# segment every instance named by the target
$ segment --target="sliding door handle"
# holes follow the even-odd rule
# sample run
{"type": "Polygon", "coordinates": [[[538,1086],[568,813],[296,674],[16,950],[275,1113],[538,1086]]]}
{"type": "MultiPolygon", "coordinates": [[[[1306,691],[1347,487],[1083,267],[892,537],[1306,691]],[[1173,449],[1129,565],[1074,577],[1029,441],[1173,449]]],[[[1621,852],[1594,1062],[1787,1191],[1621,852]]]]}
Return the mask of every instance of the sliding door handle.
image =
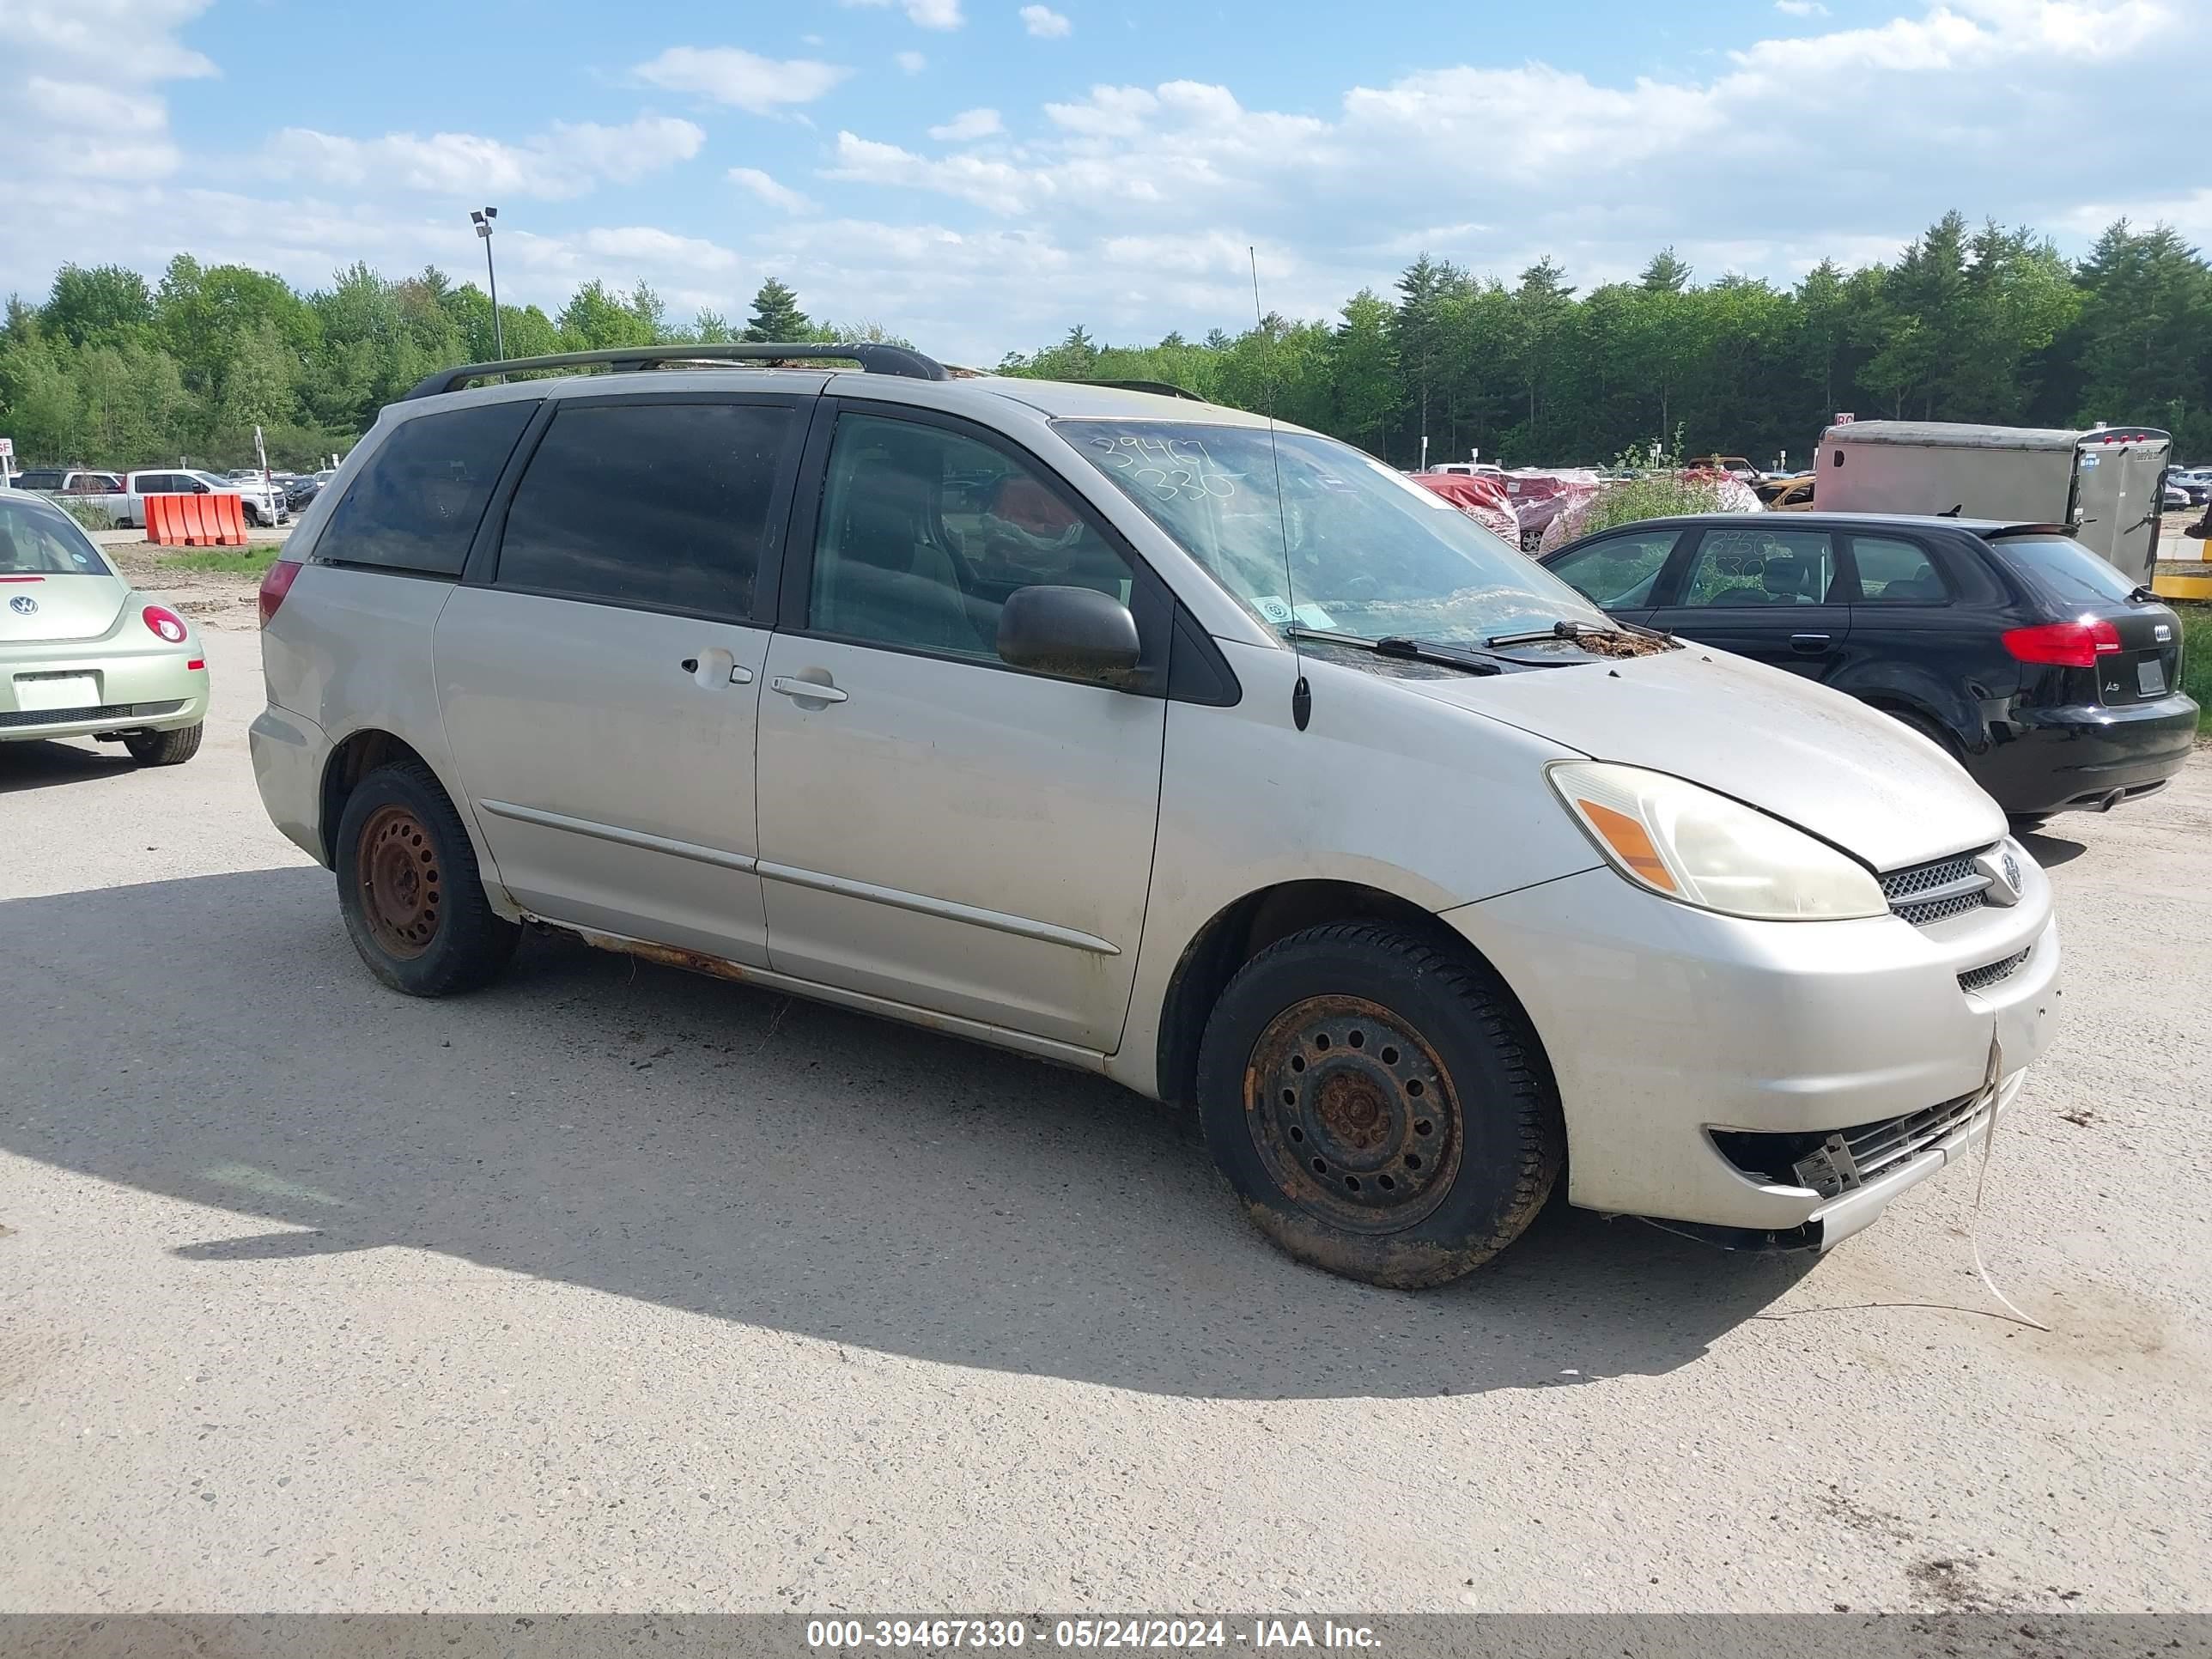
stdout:
{"type": "Polygon", "coordinates": [[[803,702],[816,702],[825,704],[842,703],[848,699],[848,694],[829,683],[793,677],[779,676],[770,679],[770,689],[780,694],[803,702]]]}

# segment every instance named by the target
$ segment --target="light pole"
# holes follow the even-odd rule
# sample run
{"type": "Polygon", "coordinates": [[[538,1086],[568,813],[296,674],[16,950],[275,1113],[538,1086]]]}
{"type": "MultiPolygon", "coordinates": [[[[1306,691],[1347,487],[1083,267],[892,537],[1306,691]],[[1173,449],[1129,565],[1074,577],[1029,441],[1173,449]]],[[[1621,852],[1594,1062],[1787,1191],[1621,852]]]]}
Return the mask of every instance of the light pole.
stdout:
{"type": "Polygon", "coordinates": [[[495,206],[471,211],[471,217],[477,234],[485,243],[485,246],[495,337],[495,357],[496,361],[504,361],[503,338],[497,298],[496,282],[491,245],[497,210],[495,206]]]}

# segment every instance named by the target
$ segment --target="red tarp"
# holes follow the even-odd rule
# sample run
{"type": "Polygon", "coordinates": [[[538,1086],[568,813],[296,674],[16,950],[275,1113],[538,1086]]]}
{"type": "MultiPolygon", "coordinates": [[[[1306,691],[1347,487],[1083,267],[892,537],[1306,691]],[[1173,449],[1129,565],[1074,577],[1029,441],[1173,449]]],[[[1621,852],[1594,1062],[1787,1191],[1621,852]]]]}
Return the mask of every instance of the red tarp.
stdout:
{"type": "Polygon", "coordinates": [[[1410,475],[1413,483],[1434,493],[1511,544],[1519,545],[1520,525],[1512,498],[1507,492],[1504,480],[1493,475],[1419,473],[1410,475]]]}

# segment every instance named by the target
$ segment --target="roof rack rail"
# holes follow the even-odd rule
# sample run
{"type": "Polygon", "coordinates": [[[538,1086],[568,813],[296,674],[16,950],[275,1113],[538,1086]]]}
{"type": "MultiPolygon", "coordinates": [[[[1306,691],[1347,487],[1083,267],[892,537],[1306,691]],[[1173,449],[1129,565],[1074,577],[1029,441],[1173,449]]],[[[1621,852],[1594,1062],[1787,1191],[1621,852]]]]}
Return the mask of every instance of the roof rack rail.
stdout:
{"type": "Polygon", "coordinates": [[[1098,380],[1083,383],[1105,387],[1161,395],[1190,401],[1205,402],[1208,400],[1186,389],[1165,382],[1141,380],[1098,380]]]}
{"type": "Polygon", "coordinates": [[[908,348],[877,343],[677,343],[610,348],[467,365],[434,372],[414,386],[403,400],[440,395],[496,375],[528,371],[603,366],[615,372],[640,371],[664,365],[692,362],[806,362],[827,360],[855,362],[864,372],[929,380],[943,380],[951,377],[944,364],[908,348]]]}

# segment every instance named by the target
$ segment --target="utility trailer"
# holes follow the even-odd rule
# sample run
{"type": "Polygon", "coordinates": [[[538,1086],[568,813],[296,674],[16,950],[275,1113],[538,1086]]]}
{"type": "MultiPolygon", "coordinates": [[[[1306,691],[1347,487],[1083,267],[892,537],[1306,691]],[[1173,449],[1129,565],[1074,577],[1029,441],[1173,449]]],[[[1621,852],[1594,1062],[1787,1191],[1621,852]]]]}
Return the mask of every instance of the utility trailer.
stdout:
{"type": "Polygon", "coordinates": [[[2150,584],[2154,566],[2164,471],[2172,442],[2168,433],[2147,428],[2031,428],[1944,422],[1873,421],[1831,425],[1820,436],[1816,471],[1818,501],[1821,511],[1925,514],[2065,525],[2070,534],[2139,584],[2150,584]]]}

